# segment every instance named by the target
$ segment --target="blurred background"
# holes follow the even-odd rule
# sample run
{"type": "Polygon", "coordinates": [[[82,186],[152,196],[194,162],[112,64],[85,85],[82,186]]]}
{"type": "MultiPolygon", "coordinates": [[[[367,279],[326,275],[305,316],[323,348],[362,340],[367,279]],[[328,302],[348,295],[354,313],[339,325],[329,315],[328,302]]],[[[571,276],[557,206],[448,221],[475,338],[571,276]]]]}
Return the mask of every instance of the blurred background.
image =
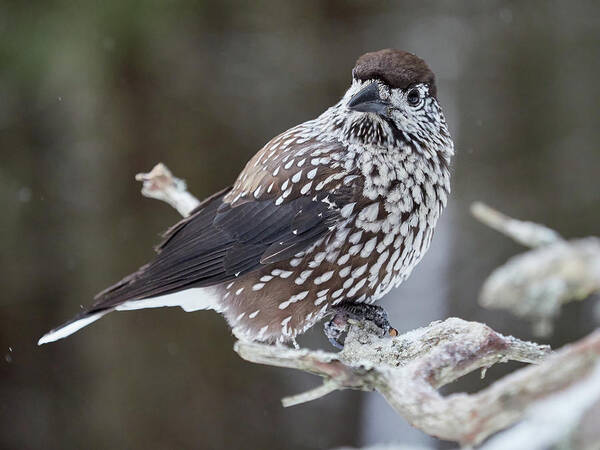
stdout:
{"type": "MultiPolygon", "coordinates": [[[[478,290],[488,273],[522,248],[473,220],[467,211],[471,201],[482,200],[513,216],[545,223],[568,237],[598,234],[600,219],[600,119],[600,7],[597,2],[427,2],[351,1],[230,2],[183,1],[143,2],[129,0],[21,2],[0,1],[0,417],[0,448],[275,448],[312,449],[394,442],[448,447],[407,426],[375,393],[339,392],[308,404],[283,410],[279,398],[316,385],[320,380],[309,375],[245,363],[232,350],[233,339],[223,319],[211,312],[185,313],[177,308],[113,314],[64,341],[37,348],[37,338],[90,303],[93,295],[148,260],[161,232],[180,218],[168,205],[141,197],[133,175],[163,161],[201,198],[231,183],[249,158],[270,138],[293,125],[315,117],[339,99],[349,84],[354,60],[364,52],[389,47],[409,50],[424,58],[437,75],[439,96],[456,143],[452,198],[429,252],[408,282],[382,300],[394,326],[404,331],[450,316],[486,322],[499,332],[533,340],[529,324],[501,311],[486,311],[477,305],[478,290]]],[[[549,342],[554,348],[581,337],[594,328],[594,301],[567,305],[549,342]]],[[[476,373],[446,390],[475,391],[518,366],[506,364],[492,368],[483,382],[476,373]]],[[[319,326],[301,341],[301,345],[328,348],[319,326]]]]}

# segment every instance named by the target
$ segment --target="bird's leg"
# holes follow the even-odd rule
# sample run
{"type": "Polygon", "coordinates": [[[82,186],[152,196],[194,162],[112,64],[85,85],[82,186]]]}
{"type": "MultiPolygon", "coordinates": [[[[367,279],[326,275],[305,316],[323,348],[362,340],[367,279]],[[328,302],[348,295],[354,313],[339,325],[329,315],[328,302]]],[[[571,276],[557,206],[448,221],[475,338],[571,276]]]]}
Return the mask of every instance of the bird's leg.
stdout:
{"type": "Polygon", "coordinates": [[[348,328],[348,319],[372,321],[378,328],[382,330],[381,337],[388,333],[393,336],[397,336],[398,331],[390,325],[387,313],[382,307],[363,303],[356,303],[349,301],[345,301],[331,308],[333,315],[332,319],[328,321],[324,324],[324,331],[326,336],[333,345],[338,348],[343,348],[343,336],[348,328]]]}

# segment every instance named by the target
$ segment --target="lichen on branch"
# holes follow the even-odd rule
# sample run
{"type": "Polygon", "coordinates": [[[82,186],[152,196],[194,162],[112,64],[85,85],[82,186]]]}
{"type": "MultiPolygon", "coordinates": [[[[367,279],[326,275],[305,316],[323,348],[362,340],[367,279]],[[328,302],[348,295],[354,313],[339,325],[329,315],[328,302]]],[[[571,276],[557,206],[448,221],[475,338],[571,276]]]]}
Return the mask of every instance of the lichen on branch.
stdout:
{"type": "MultiPolygon", "coordinates": [[[[600,330],[551,354],[549,347],[501,335],[484,324],[449,318],[395,337],[380,337],[380,332],[372,323],[351,321],[343,350],[337,353],[306,349],[297,349],[241,341],[235,342],[234,349],[241,357],[250,362],[305,371],[322,377],[325,381],[315,389],[283,399],[284,407],[308,402],[340,389],[374,390],[381,394],[399,414],[416,427],[433,436],[471,446],[525,418],[519,426],[496,436],[489,443],[491,449],[506,448],[528,435],[527,449],[540,448],[531,440],[536,438],[543,447],[565,442],[574,428],[587,417],[591,406],[600,407],[600,330]],[[443,397],[438,389],[475,370],[485,370],[494,364],[511,360],[535,364],[516,371],[475,394],[458,393],[443,397]],[[552,433],[540,434],[535,426],[541,419],[552,433]],[[553,407],[569,414],[553,414],[546,412],[553,407]]],[[[577,241],[565,241],[555,232],[541,225],[517,221],[480,204],[473,212],[485,223],[535,249],[531,252],[555,251],[554,246],[568,256],[577,249],[577,241]]],[[[176,178],[160,163],[149,174],[139,174],[135,177],[144,183],[142,194],[168,203],[186,217],[200,202],[188,192],[183,181],[176,178]]],[[[508,287],[539,272],[547,274],[544,264],[548,257],[532,253],[509,263],[495,274],[508,287]],[[532,266],[532,272],[515,270],[524,264],[532,266]],[[535,269],[533,263],[541,263],[541,268],[535,269]]],[[[561,273],[580,284],[581,271],[564,269],[561,273]]],[[[513,303],[523,299],[523,289],[507,290],[513,303]]],[[[591,274],[596,278],[597,258],[593,264],[586,260],[585,266],[592,265],[591,274]]],[[[585,241],[586,251],[599,243],[595,241],[585,241]]],[[[495,299],[503,289],[495,286],[495,299]]],[[[583,292],[580,288],[568,292],[583,292]]]]}

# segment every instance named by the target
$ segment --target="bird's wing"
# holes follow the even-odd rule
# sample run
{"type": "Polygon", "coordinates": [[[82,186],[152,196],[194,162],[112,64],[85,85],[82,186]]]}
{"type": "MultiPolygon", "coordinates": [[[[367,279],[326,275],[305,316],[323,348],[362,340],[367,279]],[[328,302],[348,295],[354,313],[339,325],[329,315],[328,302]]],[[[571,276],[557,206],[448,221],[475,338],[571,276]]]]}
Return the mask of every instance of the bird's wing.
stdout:
{"type": "MultiPolygon", "coordinates": [[[[332,171],[331,166],[315,165],[305,160],[298,168],[298,155],[293,158],[294,169],[286,162],[272,154],[271,160],[255,165],[253,159],[241,174],[233,188],[224,190],[203,202],[189,217],[181,221],[167,232],[154,260],[120,282],[97,295],[97,300],[89,311],[99,311],[116,306],[126,301],[149,298],[176,292],[187,288],[209,286],[227,281],[270,264],[287,259],[304,250],[331,232],[339,221],[345,220],[343,206],[352,202],[359,192],[354,176],[342,171],[332,171]]],[[[259,154],[274,151],[269,142],[259,154]]],[[[302,153],[302,146],[293,154],[302,153]]],[[[336,144],[339,152],[342,145],[336,144]]]]}

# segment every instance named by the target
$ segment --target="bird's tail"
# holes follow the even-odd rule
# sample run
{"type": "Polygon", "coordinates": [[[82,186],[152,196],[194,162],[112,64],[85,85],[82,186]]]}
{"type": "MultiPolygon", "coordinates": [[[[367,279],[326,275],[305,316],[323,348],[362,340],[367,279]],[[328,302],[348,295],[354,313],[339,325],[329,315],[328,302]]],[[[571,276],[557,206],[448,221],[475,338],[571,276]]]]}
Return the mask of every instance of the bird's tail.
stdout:
{"type": "Polygon", "coordinates": [[[219,301],[219,294],[214,288],[208,287],[206,288],[192,288],[169,294],[150,298],[129,300],[123,301],[117,304],[113,303],[109,306],[100,304],[92,307],[88,310],[82,312],[69,321],[50,331],[39,339],[38,345],[56,341],[67,337],[111,312],[116,310],[122,311],[161,307],[169,307],[178,306],[187,312],[211,309],[222,313],[222,307],[219,301]]]}
{"type": "Polygon", "coordinates": [[[67,337],[84,327],[94,322],[110,312],[114,309],[108,309],[106,310],[91,312],[84,311],[79,314],[69,321],[50,331],[41,337],[38,341],[38,345],[42,345],[47,343],[56,341],[67,337]]]}

